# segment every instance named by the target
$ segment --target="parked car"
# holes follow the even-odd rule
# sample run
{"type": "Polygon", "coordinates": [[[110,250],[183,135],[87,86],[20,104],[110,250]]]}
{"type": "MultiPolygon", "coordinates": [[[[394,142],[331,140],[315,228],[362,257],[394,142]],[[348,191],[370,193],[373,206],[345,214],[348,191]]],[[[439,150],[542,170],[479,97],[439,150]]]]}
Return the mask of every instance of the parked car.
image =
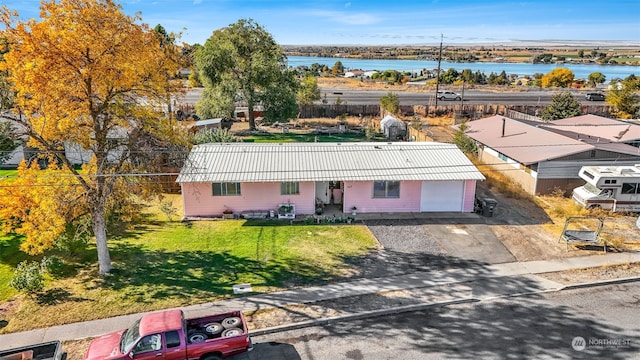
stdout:
{"type": "Polygon", "coordinates": [[[605,99],[605,95],[601,93],[594,92],[590,92],[585,95],[586,100],[593,101],[604,101],[605,99]]]}
{"type": "Polygon", "coordinates": [[[67,353],[62,351],[60,341],[59,340],[42,343],[16,348],[5,350],[0,350],[0,359],[13,360],[29,359],[52,360],[65,360],[67,357],[67,353]]]}
{"type": "Polygon", "coordinates": [[[184,360],[188,359],[217,360],[248,351],[253,348],[246,321],[241,311],[236,311],[189,319],[185,319],[182,310],[167,310],[159,312],[147,314],[132,324],[131,328],[100,336],[91,342],[85,356],[85,360],[104,360],[159,359],[184,360]]]}
{"type": "Polygon", "coordinates": [[[461,100],[461,95],[456,93],[452,91],[438,91],[437,94],[437,98],[440,100],[461,100]]]}

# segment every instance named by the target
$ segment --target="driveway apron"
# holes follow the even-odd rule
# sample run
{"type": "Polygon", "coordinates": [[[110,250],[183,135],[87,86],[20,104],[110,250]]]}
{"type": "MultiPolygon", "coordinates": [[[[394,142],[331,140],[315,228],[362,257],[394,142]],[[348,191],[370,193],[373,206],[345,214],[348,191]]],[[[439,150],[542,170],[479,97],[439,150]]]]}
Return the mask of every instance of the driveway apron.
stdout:
{"type": "Polygon", "coordinates": [[[495,235],[489,226],[481,224],[433,224],[424,226],[432,238],[437,240],[441,248],[450,256],[492,264],[515,262],[515,258],[495,235]]]}

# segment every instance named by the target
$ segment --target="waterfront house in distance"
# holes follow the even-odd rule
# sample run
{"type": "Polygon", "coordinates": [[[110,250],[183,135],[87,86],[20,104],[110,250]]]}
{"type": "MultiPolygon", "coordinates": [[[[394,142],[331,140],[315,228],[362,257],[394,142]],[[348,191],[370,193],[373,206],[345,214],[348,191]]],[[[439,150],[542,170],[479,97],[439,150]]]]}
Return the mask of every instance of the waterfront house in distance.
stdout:
{"type": "Polygon", "coordinates": [[[330,204],[349,214],[354,206],[359,213],[376,212],[473,212],[476,182],[485,178],[463,153],[453,144],[418,142],[379,143],[375,142],[347,143],[213,143],[194,146],[176,181],[181,185],[185,218],[217,217],[227,212],[238,214],[253,212],[263,213],[280,208],[284,204],[294,206],[296,215],[314,214],[318,206],[330,204]]]}
{"type": "Polygon", "coordinates": [[[526,192],[537,195],[553,193],[558,190],[568,193],[574,188],[585,183],[578,175],[580,168],[586,166],[632,165],[640,162],[640,126],[634,124],[593,115],[585,115],[549,122],[516,120],[501,116],[494,116],[469,122],[465,134],[477,143],[479,156],[483,162],[502,172],[523,187],[526,192]]]}

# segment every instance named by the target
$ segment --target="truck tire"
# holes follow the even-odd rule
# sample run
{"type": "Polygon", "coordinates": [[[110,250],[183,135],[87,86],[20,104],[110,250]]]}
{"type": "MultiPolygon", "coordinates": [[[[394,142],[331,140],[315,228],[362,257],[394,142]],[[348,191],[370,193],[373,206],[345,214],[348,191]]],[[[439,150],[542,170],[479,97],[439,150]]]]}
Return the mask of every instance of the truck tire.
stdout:
{"type": "Polygon", "coordinates": [[[188,334],[188,338],[187,339],[190,344],[199,343],[206,341],[208,338],[207,334],[203,332],[197,331],[195,331],[188,334]]]}
{"type": "Polygon", "coordinates": [[[235,336],[240,335],[243,333],[242,329],[238,328],[228,328],[222,332],[221,337],[225,338],[226,337],[231,337],[235,336]]]}
{"type": "Polygon", "coordinates": [[[216,335],[220,333],[224,330],[224,328],[222,324],[217,322],[211,322],[213,323],[208,323],[203,326],[203,330],[208,334],[212,335],[216,335]]]}
{"type": "Polygon", "coordinates": [[[227,317],[229,318],[225,318],[222,322],[222,326],[226,329],[234,328],[238,327],[241,323],[241,319],[238,317],[227,317]]]}
{"type": "Polygon", "coordinates": [[[217,355],[205,355],[202,360],[222,360],[222,357],[221,357],[217,355]]]}

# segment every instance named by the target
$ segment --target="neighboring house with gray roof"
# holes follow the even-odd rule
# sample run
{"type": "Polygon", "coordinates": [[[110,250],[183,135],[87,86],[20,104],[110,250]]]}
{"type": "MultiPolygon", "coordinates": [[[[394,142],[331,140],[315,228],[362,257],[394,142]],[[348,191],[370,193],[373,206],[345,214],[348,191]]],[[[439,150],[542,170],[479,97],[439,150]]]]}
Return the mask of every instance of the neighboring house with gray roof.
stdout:
{"type": "Polygon", "coordinates": [[[593,115],[587,115],[547,122],[516,120],[497,115],[467,123],[466,135],[476,141],[482,161],[501,171],[520,185],[530,194],[549,194],[559,189],[566,192],[585,183],[577,176],[581,166],[633,165],[640,162],[640,126],[635,124],[593,115]]]}
{"type": "Polygon", "coordinates": [[[417,142],[376,143],[372,142],[352,143],[213,143],[194,146],[176,181],[181,185],[185,218],[218,217],[226,210],[239,214],[256,211],[277,209],[283,204],[294,204],[297,214],[314,214],[318,205],[332,205],[348,214],[354,206],[360,212],[473,212],[476,186],[484,177],[465,155],[454,144],[417,142]]]}

